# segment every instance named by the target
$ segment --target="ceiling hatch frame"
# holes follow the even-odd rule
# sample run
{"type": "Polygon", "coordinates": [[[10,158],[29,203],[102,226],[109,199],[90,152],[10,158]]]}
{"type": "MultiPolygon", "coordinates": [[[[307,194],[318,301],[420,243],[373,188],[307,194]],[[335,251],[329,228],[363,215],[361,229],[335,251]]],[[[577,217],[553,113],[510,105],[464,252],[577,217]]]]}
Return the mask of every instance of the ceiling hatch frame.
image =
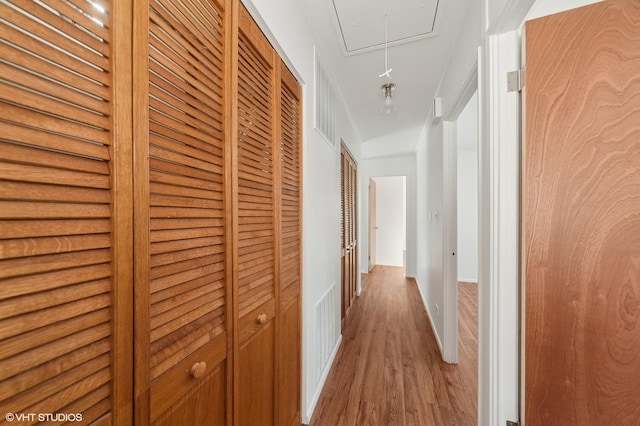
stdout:
{"type": "MultiPolygon", "coordinates": [[[[347,57],[374,51],[385,48],[385,44],[384,40],[378,43],[363,47],[349,48],[345,36],[344,25],[348,25],[348,22],[342,22],[336,4],[336,0],[327,0],[331,13],[330,13],[334,27],[343,56],[347,57]]],[[[389,41],[387,46],[391,47],[438,36],[440,27],[441,17],[441,0],[435,0],[435,9],[433,19],[431,23],[431,29],[425,32],[394,39],[389,41]]],[[[386,12],[381,12],[381,34],[384,34],[384,19],[385,13],[393,17],[393,13],[386,12]]]]}

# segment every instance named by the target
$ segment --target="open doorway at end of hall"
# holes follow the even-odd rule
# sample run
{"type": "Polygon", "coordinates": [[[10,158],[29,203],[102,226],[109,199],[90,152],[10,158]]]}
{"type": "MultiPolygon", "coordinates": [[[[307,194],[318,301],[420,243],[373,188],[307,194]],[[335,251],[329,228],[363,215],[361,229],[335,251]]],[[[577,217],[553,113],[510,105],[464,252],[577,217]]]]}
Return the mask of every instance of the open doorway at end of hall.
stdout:
{"type": "Polygon", "coordinates": [[[369,181],[369,238],[368,257],[369,263],[368,268],[369,272],[377,265],[402,267],[406,271],[406,176],[388,176],[384,177],[372,177],[369,181]]]}

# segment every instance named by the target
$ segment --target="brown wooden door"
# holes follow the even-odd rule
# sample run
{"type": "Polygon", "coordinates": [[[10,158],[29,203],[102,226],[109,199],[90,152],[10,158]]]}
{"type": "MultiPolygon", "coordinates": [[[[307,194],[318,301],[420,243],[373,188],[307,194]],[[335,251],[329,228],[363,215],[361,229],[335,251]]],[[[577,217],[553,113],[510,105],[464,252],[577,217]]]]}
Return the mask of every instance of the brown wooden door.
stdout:
{"type": "Polygon", "coordinates": [[[277,252],[276,243],[277,225],[276,188],[275,121],[274,100],[276,93],[275,52],[246,10],[241,6],[239,16],[237,100],[237,142],[234,146],[234,192],[237,196],[234,201],[234,221],[237,225],[234,231],[234,269],[238,272],[234,278],[237,297],[236,310],[238,341],[236,387],[238,402],[236,406],[237,425],[274,425],[276,410],[275,368],[276,310],[276,264],[277,252]]]}
{"type": "Polygon", "coordinates": [[[300,86],[284,64],[280,61],[280,115],[279,126],[280,187],[279,292],[278,361],[277,365],[278,377],[277,383],[279,399],[278,425],[286,426],[300,425],[301,417],[301,286],[301,222],[302,172],[301,167],[302,95],[300,86]]]}
{"type": "Polygon", "coordinates": [[[131,330],[131,172],[130,166],[131,150],[130,88],[113,77],[126,72],[131,52],[127,45],[131,19],[128,2],[101,1],[101,11],[81,1],[57,2],[7,1],[0,4],[0,58],[0,323],[0,410],[3,422],[7,413],[30,416],[13,418],[20,424],[31,424],[43,419],[38,416],[56,412],[71,422],[103,424],[126,424],[131,422],[132,335],[131,330]]]}
{"type": "Polygon", "coordinates": [[[135,285],[136,333],[136,418],[138,424],[185,424],[202,425],[223,424],[227,415],[226,409],[228,334],[230,297],[228,257],[230,216],[226,213],[231,201],[225,187],[228,181],[225,107],[224,75],[227,29],[224,9],[220,3],[185,0],[152,0],[138,3],[136,37],[135,87],[137,93],[135,109],[136,173],[134,179],[136,191],[135,215],[136,279],[135,285]]]}
{"type": "Polygon", "coordinates": [[[522,203],[522,244],[525,338],[525,420],[527,425],[640,425],[640,200],[640,3],[634,0],[611,0],[526,23],[526,72],[524,128],[522,203]]]}
{"type": "Polygon", "coordinates": [[[358,272],[357,263],[357,178],[357,166],[354,160],[343,144],[341,151],[341,215],[342,219],[341,238],[342,245],[341,250],[342,255],[341,260],[342,281],[341,290],[342,295],[341,314],[342,326],[344,326],[344,322],[355,299],[357,290],[357,276],[358,272]]]}
{"type": "Polygon", "coordinates": [[[371,272],[376,263],[376,246],[377,230],[376,221],[377,223],[376,214],[376,183],[374,179],[370,177],[369,182],[369,198],[368,202],[369,206],[369,233],[368,262],[368,271],[371,272]]]}

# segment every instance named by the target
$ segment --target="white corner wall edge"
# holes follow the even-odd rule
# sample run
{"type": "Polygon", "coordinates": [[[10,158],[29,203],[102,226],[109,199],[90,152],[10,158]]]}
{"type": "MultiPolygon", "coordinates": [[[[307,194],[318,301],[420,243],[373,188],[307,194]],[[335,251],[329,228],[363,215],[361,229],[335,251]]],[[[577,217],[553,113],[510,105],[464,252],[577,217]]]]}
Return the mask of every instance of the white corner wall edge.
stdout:
{"type": "Polygon", "coordinates": [[[342,339],[342,334],[340,334],[337,341],[335,346],[331,354],[324,370],[316,387],[316,390],[313,396],[309,405],[303,415],[302,423],[306,425],[309,424],[318,401],[330,371],[333,365],[336,356],[339,349],[341,345],[342,339]]]}
{"type": "Polygon", "coordinates": [[[418,282],[417,278],[414,278],[424,307],[430,324],[431,329],[433,333],[441,355],[442,357],[443,352],[443,348],[441,340],[436,328],[430,311],[424,294],[421,287],[418,282]]]}

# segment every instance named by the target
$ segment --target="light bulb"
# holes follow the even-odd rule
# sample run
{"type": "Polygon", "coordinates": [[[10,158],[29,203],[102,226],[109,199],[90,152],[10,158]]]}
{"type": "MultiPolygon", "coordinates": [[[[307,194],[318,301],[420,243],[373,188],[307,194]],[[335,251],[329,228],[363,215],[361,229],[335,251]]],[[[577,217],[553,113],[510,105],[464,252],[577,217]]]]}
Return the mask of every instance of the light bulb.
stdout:
{"type": "Polygon", "coordinates": [[[384,104],[386,107],[390,107],[392,104],[392,99],[390,95],[388,95],[385,97],[384,104]]]}

